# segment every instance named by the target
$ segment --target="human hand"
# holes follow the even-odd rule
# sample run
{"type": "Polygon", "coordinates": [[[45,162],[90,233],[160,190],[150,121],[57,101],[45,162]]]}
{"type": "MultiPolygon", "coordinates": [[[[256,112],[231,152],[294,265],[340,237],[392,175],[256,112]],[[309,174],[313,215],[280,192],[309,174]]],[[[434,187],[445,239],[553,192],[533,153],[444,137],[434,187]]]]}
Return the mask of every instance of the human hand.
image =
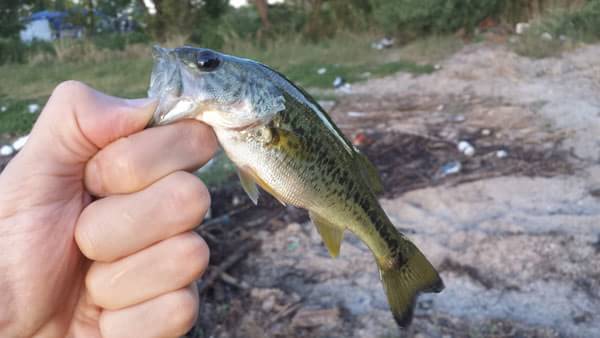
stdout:
{"type": "Polygon", "coordinates": [[[192,229],[202,220],[210,202],[206,187],[194,176],[185,171],[199,167],[211,157],[216,148],[215,136],[207,126],[193,120],[144,130],[156,104],[147,100],[124,100],[104,95],[80,83],[68,81],[56,88],[34,127],[25,148],[8,164],[0,178],[0,337],[176,337],[184,334],[194,323],[199,305],[194,282],[207,267],[209,252],[206,244],[192,229]]]}

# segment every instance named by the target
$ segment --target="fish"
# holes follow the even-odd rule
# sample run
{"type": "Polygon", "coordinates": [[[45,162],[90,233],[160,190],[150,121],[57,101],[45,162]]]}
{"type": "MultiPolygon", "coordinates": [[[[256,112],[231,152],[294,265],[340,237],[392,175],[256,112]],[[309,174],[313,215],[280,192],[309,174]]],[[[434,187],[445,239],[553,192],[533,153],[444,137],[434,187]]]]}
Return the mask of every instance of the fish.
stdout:
{"type": "Polygon", "coordinates": [[[284,204],[306,209],[331,256],[338,257],[345,230],[349,230],[365,243],[373,254],[393,318],[402,329],[411,324],[417,296],[422,293],[440,293],[445,287],[437,271],[415,244],[394,226],[378,202],[377,195],[383,188],[376,168],[344,135],[314,98],[279,72],[259,62],[206,49],[186,46],[171,49],[154,46],[153,51],[154,64],[147,96],[158,100],[157,108],[149,126],[158,126],[188,118],[200,120],[212,127],[224,152],[237,167],[241,185],[253,203],[257,204],[259,196],[258,186],[284,204]]]}

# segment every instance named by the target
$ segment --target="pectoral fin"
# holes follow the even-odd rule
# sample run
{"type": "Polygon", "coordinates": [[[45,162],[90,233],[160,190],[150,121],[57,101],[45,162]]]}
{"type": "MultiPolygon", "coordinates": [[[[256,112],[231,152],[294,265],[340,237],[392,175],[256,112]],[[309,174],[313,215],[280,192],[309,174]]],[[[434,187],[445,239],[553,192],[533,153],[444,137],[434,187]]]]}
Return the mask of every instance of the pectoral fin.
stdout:
{"type": "Polygon", "coordinates": [[[259,196],[259,191],[257,185],[251,176],[247,174],[241,170],[238,170],[238,175],[240,179],[241,184],[244,190],[255,205],[257,205],[259,196]]]}
{"type": "Polygon", "coordinates": [[[310,210],[309,215],[316,227],[323,240],[324,243],[332,257],[336,257],[339,255],[341,244],[343,237],[343,233],[344,229],[339,227],[323,218],[310,210]]]}

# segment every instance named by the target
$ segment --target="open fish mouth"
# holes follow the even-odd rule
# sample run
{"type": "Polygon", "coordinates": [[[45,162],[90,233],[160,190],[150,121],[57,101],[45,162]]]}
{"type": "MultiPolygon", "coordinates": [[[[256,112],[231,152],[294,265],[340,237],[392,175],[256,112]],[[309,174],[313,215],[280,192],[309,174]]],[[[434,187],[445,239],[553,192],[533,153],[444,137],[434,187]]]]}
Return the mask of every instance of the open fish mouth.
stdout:
{"type": "Polygon", "coordinates": [[[191,116],[196,107],[193,100],[183,97],[183,83],[181,77],[181,66],[174,49],[165,48],[155,45],[152,52],[154,61],[153,69],[151,74],[148,92],[148,97],[158,99],[158,104],[149,126],[159,125],[163,125],[185,116],[191,116]]]}

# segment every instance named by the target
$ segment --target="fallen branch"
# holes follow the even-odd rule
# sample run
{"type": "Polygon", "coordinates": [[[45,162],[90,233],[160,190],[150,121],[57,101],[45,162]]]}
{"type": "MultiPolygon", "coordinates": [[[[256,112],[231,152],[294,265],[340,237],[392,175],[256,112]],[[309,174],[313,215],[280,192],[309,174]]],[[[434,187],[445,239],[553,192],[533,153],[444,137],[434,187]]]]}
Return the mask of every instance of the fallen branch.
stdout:
{"type": "Polygon", "coordinates": [[[221,280],[226,283],[233,286],[243,290],[247,290],[251,287],[244,281],[240,281],[234,277],[225,272],[222,272],[220,276],[221,280]]]}
{"type": "Polygon", "coordinates": [[[246,257],[249,252],[253,250],[260,245],[261,242],[258,240],[249,240],[249,241],[241,245],[237,251],[236,251],[228,257],[215,268],[211,269],[198,285],[198,290],[199,294],[202,294],[208,290],[215,282],[225,272],[240,260],[246,257]]]}

